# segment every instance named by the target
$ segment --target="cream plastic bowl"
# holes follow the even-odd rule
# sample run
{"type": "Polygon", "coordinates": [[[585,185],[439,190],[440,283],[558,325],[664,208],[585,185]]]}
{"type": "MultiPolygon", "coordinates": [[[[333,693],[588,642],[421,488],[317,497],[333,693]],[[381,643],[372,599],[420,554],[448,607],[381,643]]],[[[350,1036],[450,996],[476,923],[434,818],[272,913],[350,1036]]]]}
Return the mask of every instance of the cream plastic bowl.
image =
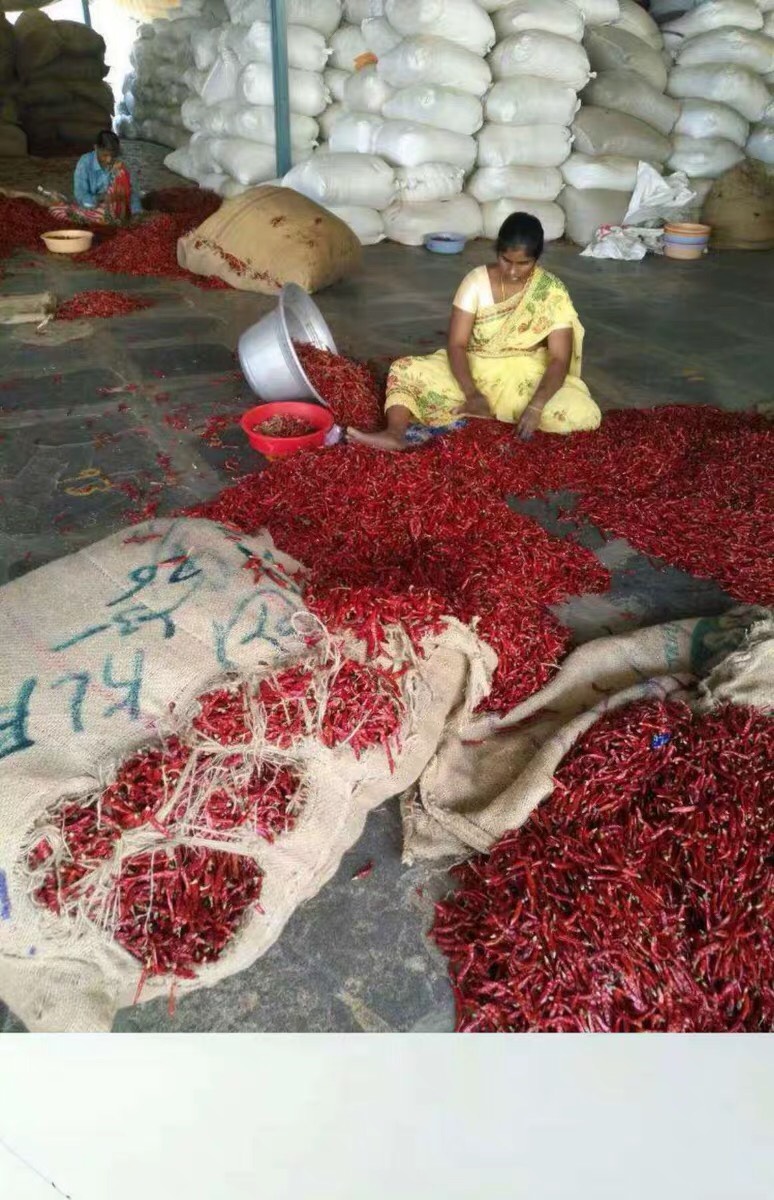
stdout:
{"type": "Polygon", "coordinates": [[[64,231],[54,231],[40,235],[46,246],[50,252],[58,254],[75,254],[84,252],[90,249],[94,238],[93,232],[88,230],[68,230],[64,231]]]}

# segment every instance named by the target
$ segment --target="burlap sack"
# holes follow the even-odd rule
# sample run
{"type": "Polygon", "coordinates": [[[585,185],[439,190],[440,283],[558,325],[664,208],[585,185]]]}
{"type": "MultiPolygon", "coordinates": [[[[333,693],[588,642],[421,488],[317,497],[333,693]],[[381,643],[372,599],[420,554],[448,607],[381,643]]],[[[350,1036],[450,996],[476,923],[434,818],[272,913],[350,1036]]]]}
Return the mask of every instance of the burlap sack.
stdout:
{"type": "Polygon", "coordinates": [[[683,620],[621,636],[595,640],[574,651],[548,686],[503,717],[468,720],[463,713],[451,722],[419,785],[403,798],[404,859],[408,862],[487,851],[507,831],[519,827],[552,791],[555,771],[575,742],[606,712],[638,700],[674,696],[689,700],[702,712],[723,701],[755,706],[770,712],[774,706],[774,620],[768,610],[741,608],[717,618],[683,620]]]}
{"type": "MultiPolygon", "coordinates": [[[[295,581],[298,565],[274,549],[268,534],[246,539],[204,520],[144,523],[0,588],[0,622],[4,631],[0,686],[0,995],[32,1030],[108,1030],[118,1007],[133,1002],[141,966],[91,919],[56,916],[33,902],[28,853],[59,799],[92,796],[114,777],[116,766],[139,747],[155,743],[160,733],[186,731],[196,710],[194,697],[228,679],[255,679],[319,653],[308,645],[310,629],[325,632],[303,607],[295,581]],[[247,554],[264,568],[259,583],[245,566],[247,554]]],[[[495,657],[466,629],[452,621],[418,664],[405,643],[406,671],[400,676],[408,715],[393,770],[381,746],[357,757],[346,745],[326,750],[315,736],[302,739],[284,753],[305,781],[305,797],[296,826],[271,843],[242,828],[221,835],[208,831],[206,842],[188,835],[177,844],[206,846],[252,856],[264,873],[260,912],[253,909],[219,960],[198,969],[196,980],[179,981],[180,991],[210,985],[252,963],[273,944],[294,910],[333,876],[342,856],[361,834],[369,810],[416,781],[436,748],[450,713],[458,707],[469,713],[488,688],[495,657]]],[[[105,871],[114,875],[120,857],[172,844],[148,825],[124,835],[105,871]]],[[[259,764],[269,751],[257,728],[245,751],[259,764]]],[[[143,999],[169,993],[171,978],[148,980],[143,999]]],[[[396,637],[394,661],[400,663],[404,639],[396,637]]]]}
{"type": "Polygon", "coordinates": [[[14,77],[15,72],[14,61],[15,56],[13,27],[0,10],[0,86],[6,87],[14,77]]]}
{"type": "Polygon", "coordinates": [[[113,93],[108,85],[100,80],[66,81],[49,77],[41,81],[36,78],[22,86],[19,92],[19,101],[26,108],[39,108],[54,119],[79,108],[92,109],[112,113],[114,102],[113,93]]]}
{"type": "Polygon", "coordinates": [[[27,137],[23,130],[16,125],[0,121],[0,158],[11,157],[21,157],[27,155],[27,137]]]}
{"type": "Polygon", "coordinates": [[[78,22],[64,20],[52,21],[43,11],[27,11],[22,13],[15,25],[17,74],[23,79],[33,79],[36,72],[52,64],[61,56],[72,58],[93,58],[99,61],[104,61],[106,49],[104,39],[92,29],[78,22]]]}
{"type": "Polygon", "coordinates": [[[730,170],[714,183],[702,209],[702,221],[712,227],[710,246],[720,249],[765,250],[774,248],[774,180],[760,164],[747,160],[730,170]]]}
{"type": "Polygon", "coordinates": [[[274,186],[263,186],[248,191],[237,198],[224,201],[220,209],[200,226],[178,241],[178,263],[195,274],[218,277],[238,289],[277,295],[286,283],[296,283],[310,293],[323,289],[352,274],[360,264],[362,252],[358,238],[343,221],[293,190],[274,186]],[[244,270],[235,267],[234,261],[244,264],[244,270]]]}

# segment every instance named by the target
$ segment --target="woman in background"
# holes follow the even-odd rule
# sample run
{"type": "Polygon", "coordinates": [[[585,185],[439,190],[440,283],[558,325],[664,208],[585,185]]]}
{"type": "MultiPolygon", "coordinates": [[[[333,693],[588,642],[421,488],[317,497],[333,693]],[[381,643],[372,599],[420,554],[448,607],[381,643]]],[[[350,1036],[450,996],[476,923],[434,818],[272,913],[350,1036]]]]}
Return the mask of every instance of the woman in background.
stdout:
{"type": "Polygon", "coordinates": [[[83,155],[77,163],[74,176],[74,203],[58,197],[50,206],[51,214],[61,220],[77,224],[104,225],[123,223],[143,211],[140,197],[133,188],[129,171],[120,156],[121,150],[119,138],[112,131],[106,130],[98,134],[93,151],[83,155]]]}
{"type": "Polygon", "coordinates": [[[496,244],[496,262],[473,270],[463,281],[454,299],[447,348],[429,356],[404,358],[392,364],[387,383],[386,430],[372,435],[350,428],[351,439],[384,450],[403,450],[411,444],[406,435],[411,424],[442,428],[463,417],[492,418],[517,425],[520,437],[530,439],[536,430],[562,434],[599,428],[601,413],[580,376],[584,332],[565,285],[538,265],[544,243],[544,231],[538,219],[526,213],[513,213],[501,227],[496,244]]]}

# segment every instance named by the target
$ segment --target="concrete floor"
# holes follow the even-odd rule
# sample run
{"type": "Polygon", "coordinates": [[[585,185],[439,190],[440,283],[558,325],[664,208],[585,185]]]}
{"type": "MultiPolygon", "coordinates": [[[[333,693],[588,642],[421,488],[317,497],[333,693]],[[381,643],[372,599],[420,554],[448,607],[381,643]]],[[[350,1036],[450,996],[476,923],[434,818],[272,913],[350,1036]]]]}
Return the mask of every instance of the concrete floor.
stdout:
{"type": "MultiPolygon", "coordinates": [[[[200,431],[213,413],[238,413],[250,405],[250,395],[237,370],[233,351],[240,332],[275,303],[271,299],[237,292],[207,292],[184,283],[105,276],[50,257],[24,255],[13,262],[1,285],[4,294],[53,290],[60,298],[88,288],[121,288],[154,298],[153,310],[106,322],[48,327],[41,335],[24,326],[0,328],[0,583],[107,535],[122,525],[132,504],[119,485],[134,481],[145,495],[156,481],[163,488],[161,513],[212,495],[229,481],[225,460],[247,471],[256,461],[237,430],[227,431],[224,450],[204,444],[200,431]],[[176,482],[159,466],[159,456],[169,456],[176,482]],[[78,495],[83,481],[99,484],[90,495],[78,495]]],[[[120,1012],[115,1026],[120,1031],[439,1031],[453,1028],[453,1006],[443,960],[426,938],[434,899],[449,889],[448,875],[438,868],[402,868],[400,826],[396,802],[372,813],[362,840],[345,859],[335,881],[294,916],[278,945],[248,971],[181,1000],[173,1018],[162,1001],[120,1012]],[[371,858],[376,869],[359,882],[352,876],[371,858]]],[[[654,259],[631,265],[583,259],[572,246],[551,247],[544,262],[567,282],[587,330],[585,378],[604,409],[670,403],[716,405],[736,412],[771,405],[774,314],[771,255],[717,254],[696,265],[654,259]]],[[[318,296],[318,302],[343,352],[385,364],[390,358],[435,347],[444,337],[450,299],[463,272],[487,258],[488,246],[478,242],[460,258],[444,258],[388,244],[367,250],[361,275],[318,296]]],[[[732,603],[715,585],[653,563],[586,526],[581,535],[613,571],[609,595],[573,601],[558,613],[579,640],[668,618],[720,612],[732,603]]],[[[556,523],[561,497],[518,506],[561,535],[574,527],[556,523]]],[[[160,152],[147,154],[146,188],[166,181],[159,174],[160,152]]],[[[0,1030],[18,1031],[18,1021],[0,1005],[0,1030]]]]}

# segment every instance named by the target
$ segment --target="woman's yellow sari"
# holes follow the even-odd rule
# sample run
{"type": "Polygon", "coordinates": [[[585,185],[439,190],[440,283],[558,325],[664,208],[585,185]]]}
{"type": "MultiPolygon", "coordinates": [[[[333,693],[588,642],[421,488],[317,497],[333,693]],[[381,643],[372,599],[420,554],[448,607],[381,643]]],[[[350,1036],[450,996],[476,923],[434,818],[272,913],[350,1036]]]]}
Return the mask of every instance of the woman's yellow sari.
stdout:
{"type": "MultiPolygon", "coordinates": [[[[493,416],[504,422],[517,422],[529,403],[545,371],[549,357],[544,342],[551,331],[570,328],[573,334],[573,353],[565,383],[543,409],[539,427],[542,431],[562,434],[599,428],[602,414],[580,377],[584,331],[565,286],[555,277],[538,266],[522,295],[484,308],[477,313],[468,349],[469,368],[477,388],[488,399],[493,416]]],[[[403,358],[393,363],[388,377],[386,407],[403,406],[423,425],[439,427],[450,424],[459,417],[465,398],[450,368],[447,352],[442,349],[431,356],[403,358]]]]}

